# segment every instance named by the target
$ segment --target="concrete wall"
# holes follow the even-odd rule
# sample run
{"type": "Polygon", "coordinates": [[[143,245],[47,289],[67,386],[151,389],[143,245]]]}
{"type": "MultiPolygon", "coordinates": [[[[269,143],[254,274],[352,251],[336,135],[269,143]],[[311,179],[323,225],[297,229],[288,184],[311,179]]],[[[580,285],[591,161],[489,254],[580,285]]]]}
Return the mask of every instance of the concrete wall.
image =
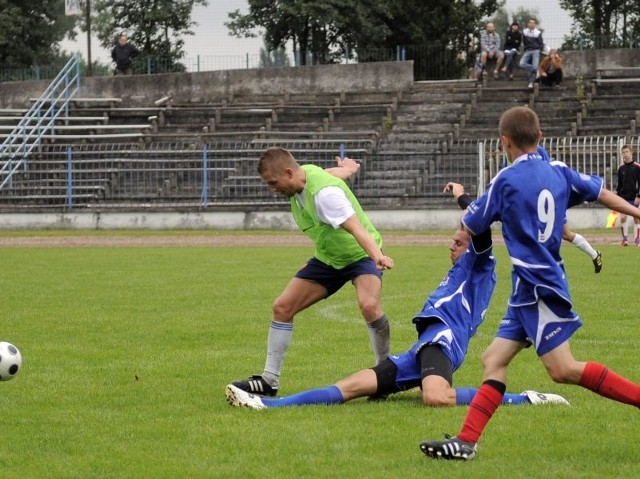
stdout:
{"type": "MultiPolygon", "coordinates": [[[[150,106],[155,101],[170,93],[178,103],[217,101],[239,95],[262,94],[308,94],[330,92],[369,91],[394,91],[410,88],[413,83],[413,62],[378,62],[372,63],[236,70],[189,73],[171,73],[167,74],[82,78],[80,96],[89,97],[114,97],[123,98],[127,106],[150,106]]],[[[0,82],[0,108],[23,108],[30,105],[29,99],[39,97],[48,85],[49,81],[31,81],[27,82],[0,82]]]]}
{"type": "MultiPolygon", "coordinates": [[[[0,214],[0,229],[8,230],[51,229],[90,230],[136,229],[147,230],[180,229],[263,230],[297,230],[289,210],[266,212],[227,212],[161,213],[84,213],[34,214],[18,213],[0,214]]],[[[454,230],[459,224],[461,210],[456,209],[445,209],[415,211],[405,210],[368,210],[368,215],[377,228],[390,231],[397,230],[422,231],[431,230],[454,230]]],[[[600,228],[604,226],[610,210],[597,208],[574,208],[568,212],[569,224],[575,229],[600,228]]]]}
{"type": "Polygon", "coordinates": [[[608,50],[582,51],[575,51],[561,52],[564,60],[564,67],[563,72],[569,77],[581,76],[584,78],[595,78],[596,69],[601,68],[632,67],[636,67],[640,65],[640,49],[610,49],[608,50]]]}

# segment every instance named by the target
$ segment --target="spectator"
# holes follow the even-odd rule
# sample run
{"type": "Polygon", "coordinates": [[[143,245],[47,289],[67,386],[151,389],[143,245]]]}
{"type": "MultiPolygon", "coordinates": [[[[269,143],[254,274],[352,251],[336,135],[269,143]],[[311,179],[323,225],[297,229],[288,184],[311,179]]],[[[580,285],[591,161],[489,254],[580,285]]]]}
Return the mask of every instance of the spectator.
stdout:
{"type": "Polygon", "coordinates": [[[517,22],[513,22],[510,28],[505,34],[504,53],[502,59],[499,60],[496,68],[500,71],[502,71],[508,74],[509,80],[513,80],[513,64],[520,50],[522,43],[522,34],[519,28],[519,24],[517,22]]]}
{"type": "Polygon", "coordinates": [[[116,64],[115,75],[129,75],[133,74],[133,59],[140,54],[140,51],[132,44],[128,41],[127,34],[123,32],[119,35],[118,44],[112,50],[111,55],[113,60],[116,64]]]}
{"type": "Polygon", "coordinates": [[[543,47],[543,43],[542,32],[537,27],[537,22],[534,18],[528,19],[528,27],[523,32],[523,39],[524,53],[519,64],[520,67],[529,71],[529,81],[528,88],[533,89],[533,84],[536,79],[540,58],[540,54],[543,47]]]}
{"type": "Polygon", "coordinates": [[[545,57],[540,63],[538,71],[538,81],[543,85],[552,87],[561,83],[563,78],[562,65],[563,67],[562,59],[556,49],[551,49],[548,56],[545,57]]]}
{"type": "Polygon", "coordinates": [[[496,67],[493,72],[493,76],[497,79],[499,74],[498,73],[497,65],[501,63],[504,54],[500,51],[501,43],[500,35],[495,32],[495,26],[493,22],[489,22],[486,26],[486,30],[481,35],[481,55],[480,62],[481,60],[483,74],[486,74],[486,69],[487,61],[491,59],[496,59],[497,61],[496,67]]]}
{"type": "MultiPolygon", "coordinates": [[[[617,174],[617,180],[616,193],[631,205],[637,205],[640,201],[640,165],[633,159],[633,151],[630,145],[626,144],[621,147],[621,152],[623,163],[618,169],[617,174]]],[[[628,233],[629,227],[627,221],[627,215],[620,212],[620,228],[622,236],[621,246],[628,246],[628,233]]],[[[636,246],[640,246],[640,220],[634,217],[634,242],[636,246]]]]}

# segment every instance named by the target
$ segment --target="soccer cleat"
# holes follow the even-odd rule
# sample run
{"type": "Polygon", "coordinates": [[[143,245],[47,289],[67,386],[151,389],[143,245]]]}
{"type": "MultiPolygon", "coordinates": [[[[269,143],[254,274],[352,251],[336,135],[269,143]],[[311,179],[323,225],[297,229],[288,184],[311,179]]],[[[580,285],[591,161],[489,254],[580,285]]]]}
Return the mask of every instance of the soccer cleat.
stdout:
{"type": "Polygon", "coordinates": [[[603,265],[601,252],[598,250],[596,250],[597,255],[595,259],[593,259],[594,271],[596,274],[600,272],[602,268],[603,265]]]}
{"type": "Polygon", "coordinates": [[[249,393],[265,396],[276,396],[279,387],[274,387],[269,384],[259,375],[253,375],[246,380],[233,381],[232,385],[239,389],[249,393]]]}
{"type": "Polygon", "coordinates": [[[499,72],[496,70],[494,70],[493,73],[493,78],[495,79],[499,79],[499,72]]]}
{"type": "Polygon", "coordinates": [[[429,457],[436,459],[459,460],[471,460],[475,458],[477,451],[477,444],[465,442],[458,439],[458,438],[445,435],[446,440],[442,441],[425,441],[420,444],[420,448],[423,453],[429,457]]]}
{"type": "Polygon", "coordinates": [[[532,390],[528,390],[521,393],[522,396],[526,396],[530,401],[533,405],[548,404],[554,404],[571,405],[566,399],[559,395],[548,393],[542,393],[532,390]]]}
{"type": "Polygon", "coordinates": [[[240,389],[232,384],[226,385],[225,393],[227,401],[230,405],[238,407],[245,407],[256,410],[266,409],[266,406],[262,402],[259,396],[249,393],[240,389]]]}
{"type": "Polygon", "coordinates": [[[628,246],[628,239],[625,237],[624,236],[621,242],[621,246],[625,247],[628,246]]]}

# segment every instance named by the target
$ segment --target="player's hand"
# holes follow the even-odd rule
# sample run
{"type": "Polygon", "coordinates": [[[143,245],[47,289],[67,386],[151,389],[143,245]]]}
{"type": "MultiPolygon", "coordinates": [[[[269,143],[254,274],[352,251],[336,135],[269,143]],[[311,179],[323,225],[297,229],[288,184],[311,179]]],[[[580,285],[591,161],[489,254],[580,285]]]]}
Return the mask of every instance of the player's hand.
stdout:
{"type": "Polygon", "coordinates": [[[376,262],[377,269],[381,271],[392,269],[394,265],[394,262],[392,258],[383,255],[383,256],[379,258],[376,262]]]}
{"type": "Polygon", "coordinates": [[[335,157],[336,162],[338,167],[346,168],[353,174],[357,173],[361,166],[357,161],[347,157],[343,158],[335,157]]]}
{"type": "Polygon", "coordinates": [[[443,191],[444,194],[448,193],[452,193],[453,197],[456,199],[462,195],[464,194],[464,186],[461,184],[453,182],[448,182],[443,191]]]}

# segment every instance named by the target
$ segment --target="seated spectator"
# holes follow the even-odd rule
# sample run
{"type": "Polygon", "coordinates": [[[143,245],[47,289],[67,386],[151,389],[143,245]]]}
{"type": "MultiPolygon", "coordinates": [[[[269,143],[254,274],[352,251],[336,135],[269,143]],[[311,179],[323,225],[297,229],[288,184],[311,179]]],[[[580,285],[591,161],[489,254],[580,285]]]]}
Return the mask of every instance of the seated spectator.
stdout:
{"type": "MultiPolygon", "coordinates": [[[[489,59],[496,59],[498,65],[504,56],[500,48],[501,46],[501,42],[500,35],[495,32],[495,26],[493,22],[489,22],[486,26],[486,30],[481,35],[481,59],[480,59],[482,66],[483,74],[486,74],[486,64],[489,59]]],[[[499,75],[497,66],[492,75],[497,79],[499,75]]]]}
{"type": "Polygon", "coordinates": [[[551,49],[548,56],[546,56],[541,62],[538,71],[538,81],[543,85],[552,87],[561,83],[563,78],[563,73],[562,69],[563,63],[561,58],[556,49],[551,49]]]}
{"type": "Polygon", "coordinates": [[[519,28],[519,24],[517,22],[513,22],[510,27],[505,36],[504,51],[503,57],[498,60],[496,69],[508,74],[510,80],[513,80],[513,64],[522,44],[522,34],[519,28]]]}

